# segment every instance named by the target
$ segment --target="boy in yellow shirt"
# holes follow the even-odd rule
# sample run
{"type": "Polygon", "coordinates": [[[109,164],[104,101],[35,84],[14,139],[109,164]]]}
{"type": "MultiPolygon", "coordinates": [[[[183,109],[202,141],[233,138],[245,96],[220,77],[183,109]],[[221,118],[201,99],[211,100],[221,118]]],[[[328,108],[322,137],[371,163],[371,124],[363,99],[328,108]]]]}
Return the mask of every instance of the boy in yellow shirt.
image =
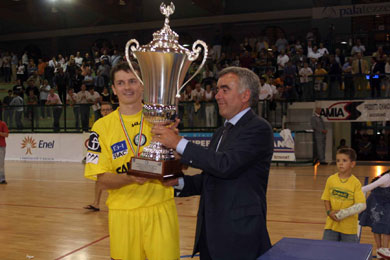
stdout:
{"type": "Polygon", "coordinates": [[[336,157],[336,161],[338,172],[330,176],[327,180],[325,188],[321,198],[325,204],[325,209],[328,215],[323,236],[323,240],[350,242],[358,242],[357,232],[358,214],[366,208],[365,197],[361,189],[361,182],[352,174],[352,170],[356,163],[356,152],[351,148],[342,148],[337,151],[336,157]]]}

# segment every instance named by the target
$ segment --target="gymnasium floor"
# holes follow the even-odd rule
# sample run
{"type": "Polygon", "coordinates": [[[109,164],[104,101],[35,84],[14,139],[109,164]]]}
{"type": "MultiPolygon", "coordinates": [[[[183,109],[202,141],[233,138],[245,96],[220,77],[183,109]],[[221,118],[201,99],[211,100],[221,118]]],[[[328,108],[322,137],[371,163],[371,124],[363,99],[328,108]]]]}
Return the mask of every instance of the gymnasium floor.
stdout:
{"type": "MultiPolygon", "coordinates": [[[[19,260],[23,259],[46,260],[61,259],[72,260],[105,260],[109,259],[109,242],[107,222],[107,207],[101,202],[101,211],[97,212],[87,211],[82,207],[93,202],[94,182],[83,178],[83,163],[28,162],[6,161],[6,169],[7,185],[0,185],[0,260],[19,260]]],[[[316,167],[310,166],[272,166],[270,176],[267,195],[268,199],[268,227],[272,242],[275,243],[283,237],[290,237],[314,239],[321,239],[326,216],[323,203],[320,199],[327,177],[337,171],[335,165],[321,166],[316,167]]],[[[199,198],[194,196],[187,198],[176,198],[180,228],[180,242],[182,259],[189,259],[192,249],[195,227],[196,216],[199,198]]],[[[372,178],[388,169],[388,166],[374,166],[360,165],[355,168],[354,173],[363,184],[366,177],[372,178]]],[[[370,229],[363,228],[361,243],[374,243],[370,229]]],[[[196,169],[190,169],[188,174],[197,173],[196,169]]],[[[103,192],[102,202],[108,193],[103,192]]]]}

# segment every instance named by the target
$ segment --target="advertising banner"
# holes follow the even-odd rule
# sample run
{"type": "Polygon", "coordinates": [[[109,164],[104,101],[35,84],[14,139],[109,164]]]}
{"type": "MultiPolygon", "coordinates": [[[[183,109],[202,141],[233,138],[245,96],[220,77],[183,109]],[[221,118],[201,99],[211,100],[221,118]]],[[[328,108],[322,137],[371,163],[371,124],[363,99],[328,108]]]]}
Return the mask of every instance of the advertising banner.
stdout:
{"type": "Polygon", "coordinates": [[[385,14],[390,14],[390,3],[383,2],[383,3],[362,4],[356,5],[332,6],[313,8],[313,19],[334,18],[341,18],[361,16],[367,16],[385,14]]]}
{"type": "Polygon", "coordinates": [[[295,134],[293,133],[288,129],[284,129],[279,133],[274,133],[274,151],[272,159],[272,161],[294,161],[296,160],[295,153],[295,143],[294,138],[295,134]]]}
{"type": "Polygon", "coordinates": [[[378,121],[390,121],[390,103],[388,99],[384,99],[382,100],[355,100],[351,101],[347,100],[340,101],[322,101],[316,102],[316,107],[321,107],[321,115],[324,121],[331,122],[355,122],[378,121]]]}
{"type": "Polygon", "coordinates": [[[21,134],[12,132],[6,140],[7,144],[6,153],[6,160],[40,161],[56,161],[81,162],[84,157],[85,152],[85,148],[84,144],[86,139],[88,138],[88,134],[67,134],[63,133],[59,134],[37,134],[31,133],[21,134]]]}

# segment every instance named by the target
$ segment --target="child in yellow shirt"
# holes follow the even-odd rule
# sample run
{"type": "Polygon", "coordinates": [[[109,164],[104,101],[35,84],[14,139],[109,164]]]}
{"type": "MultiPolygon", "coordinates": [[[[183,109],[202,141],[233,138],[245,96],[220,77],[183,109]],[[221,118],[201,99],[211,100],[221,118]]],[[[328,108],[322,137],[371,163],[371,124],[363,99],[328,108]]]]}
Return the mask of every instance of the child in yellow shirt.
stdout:
{"type": "Polygon", "coordinates": [[[358,218],[358,214],[366,208],[365,197],[361,189],[361,182],[352,174],[352,170],[356,163],[356,152],[351,148],[342,148],[337,151],[336,157],[336,161],[338,172],[330,176],[327,180],[325,188],[321,198],[324,202],[326,211],[328,215],[323,236],[323,240],[350,242],[358,242],[357,232],[358,218]]]}

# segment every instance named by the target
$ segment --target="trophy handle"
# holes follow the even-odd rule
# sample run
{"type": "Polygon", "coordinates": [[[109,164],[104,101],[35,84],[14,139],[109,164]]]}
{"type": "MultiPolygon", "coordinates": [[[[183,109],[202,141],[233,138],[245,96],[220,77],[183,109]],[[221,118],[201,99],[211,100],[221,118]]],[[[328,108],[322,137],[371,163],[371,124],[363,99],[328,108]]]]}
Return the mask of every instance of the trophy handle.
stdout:
{"type": "Polygon", "coordinates": [[[188,84],[200,71],[203,67],[207,59],[208,51],[207,45],[204,41],[198,40],[196,41],[195,41],[192,47],[192,52],[189,53],[188,58],[190,61],[194,61],[198,58],[201,51],[202,50],[199,45],[201,45],[202,46],[204,51],[203,55],[203,59],[202,62],[198,68],[192,76],[178,89],[176,96],[178,98],[180,98],[180,92],[186,84],[188,84]]]}
{"type": "Polygon", "coordinates": [[[129,65],[131,70],[136,77],[141,83],[142,85],[144,84],[140,77],[139,76],[134,69],[131,62],[129,54],[129,47],[131,48],[132,54],[135,59],[137,57],[134,55],[134,51],[137,51],[139,47],[139,43],[137,40],[133,39],[132,39],[128,41],[125,48],[125,53],[126,59],[129,65]]]}

